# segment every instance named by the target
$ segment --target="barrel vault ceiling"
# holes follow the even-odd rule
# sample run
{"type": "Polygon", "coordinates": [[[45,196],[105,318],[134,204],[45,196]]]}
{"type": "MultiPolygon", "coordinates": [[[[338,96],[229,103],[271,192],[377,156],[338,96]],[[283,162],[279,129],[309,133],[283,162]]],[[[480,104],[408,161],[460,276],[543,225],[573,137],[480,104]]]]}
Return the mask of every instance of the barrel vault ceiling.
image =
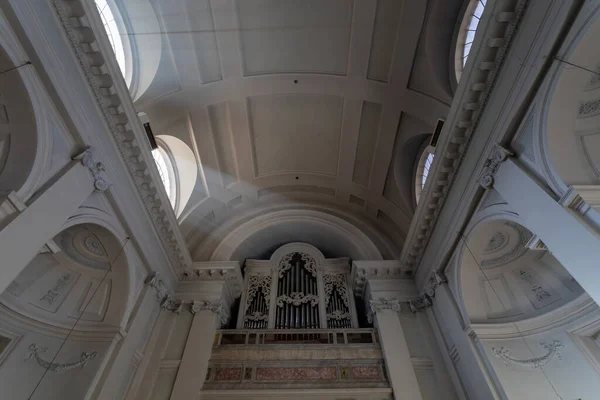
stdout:
{"type": "Polygon", "coordinates": [[[200,172],[193,194],[179,220],[192,254],[203,243],[211,229],[234,215],[263,202],[301,201],[332,204],[363,218],[379,228],[401,247],[414,210],[413,173],[419,151],[438,118],[445,118],[451,101],[451,43],[462,0],[160,0],[152,3],[161,30],[162,46],[158,68],[152,83],[135,104],[149,115],[155,135],[172,135],[186,143],[194,153],[200,172]]]}

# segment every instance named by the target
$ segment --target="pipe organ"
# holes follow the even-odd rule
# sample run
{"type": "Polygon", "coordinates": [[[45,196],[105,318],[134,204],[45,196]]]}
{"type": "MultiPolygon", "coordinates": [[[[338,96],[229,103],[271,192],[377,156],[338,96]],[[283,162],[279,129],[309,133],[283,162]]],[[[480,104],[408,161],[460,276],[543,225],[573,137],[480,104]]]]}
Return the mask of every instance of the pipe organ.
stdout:
{"type": "Polygon", "coordinates": [[[348,258],[325,259],[315,247],[302,243],[293,243],[280,247],[269,260],[247,260],[245,267],[245,290],[242,296],[238,321],[238,329],[287,329],[354,328],[358,327],[352,292],[349,283],[350,267],[348,258]]]}

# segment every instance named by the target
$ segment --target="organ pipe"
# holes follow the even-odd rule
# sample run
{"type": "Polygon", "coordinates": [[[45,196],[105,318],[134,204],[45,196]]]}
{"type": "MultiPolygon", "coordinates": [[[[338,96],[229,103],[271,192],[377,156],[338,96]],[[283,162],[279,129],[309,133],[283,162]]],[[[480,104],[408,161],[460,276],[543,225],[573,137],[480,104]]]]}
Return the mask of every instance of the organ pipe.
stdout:
{"type": "Polygon", "coordinates": [[[346,284],[347,273],[329,273],[325,271],[318,273],[323,277],[324,293],[327,298],[319,298],[317,279],[313,274],[315,270],[315,263],[308,255],[301,253],[289,254],[278,266],[273,280],[270,275],[251,275],[248,290],[247,303],[243,320],[243,327],[249,329],[265,329],[270,325],[277,329],[316,329],[323,327],[338,329],[348,328],[352,327],[351,311],[348,306],[349,302],[346,284]],[[327,325],[321,326],[319,305],[324,302],[326,306],[323,310],[326,314],[323,319],[327,325]],[[272,303],[270,296],[275,298],[274,309],[271,314],[275,320],[269,325],[269,307],[272,303]]]}

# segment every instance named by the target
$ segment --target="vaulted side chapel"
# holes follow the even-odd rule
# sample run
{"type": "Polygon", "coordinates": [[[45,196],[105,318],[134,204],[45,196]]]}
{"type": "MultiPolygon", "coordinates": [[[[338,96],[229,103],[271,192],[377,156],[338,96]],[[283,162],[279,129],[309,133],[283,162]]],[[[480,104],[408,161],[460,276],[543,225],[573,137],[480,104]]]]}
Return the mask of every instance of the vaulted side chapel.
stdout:
{"type": "Polygon", "coordinates": [[[598,400],[600,393],[600,0],[0,0],[0,400],[598,400]]]}

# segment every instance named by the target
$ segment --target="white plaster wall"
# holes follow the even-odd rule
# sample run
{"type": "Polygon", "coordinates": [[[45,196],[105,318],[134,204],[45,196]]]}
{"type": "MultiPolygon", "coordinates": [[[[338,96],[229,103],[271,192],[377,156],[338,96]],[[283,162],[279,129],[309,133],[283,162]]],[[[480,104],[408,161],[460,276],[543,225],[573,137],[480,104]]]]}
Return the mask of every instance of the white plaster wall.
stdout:
{"type": "Polygon", "coordinates": [[[482,339],[481,343],[509,399],[558,399],[557,394],[563,399],[581,399],[586,400],[597,399],[600,392],[600,377],[579,349],[568,333],[564,331],[553,331],[525,338],[520,337],[504,340],[494,340],[482,339]],[[506,366],[504,361],[493,354],[492,347],[499,348],[503,346],[510,351],[511,357],[518,359],[529,359],[542,356],[547,352],[540,346],[540,342],[553,342],[559,340],[565,347],[559,350],[563,359],[554,358],[541,369],[531,368],[511,362],[506,366]]]}
{"type": "Polygon", "coordinates": [[[52,333],[50,327],[36,326],[29,326],[21,323],[17,326],[8,323],[9,318],[3,308],[0,317],[0,329],[14,334],[17,344],[13,347],[8,349],[8,353],[0,365],[0,387],[2,391],[1,397],[7,399],[21,399],[46,400],[50,399],[81,400],[86,398],[86,394],[94,378],[110,348],[112,340],[105,333],[102,338],[90,333],[87,338],[76,331],[67,340],[63,347],[64,337],[68,334],[66,330],[52,333]],[[32,397],[30,397],[45,371],[34,359],[28,359],[28,349],[31,344],[35,344],[38,348],[47,346],[47,351],[39,356],[45,360],[50,362],[60,347],[60,351],[54,362],[59,363],[79,362],[82,352],[98,352],[97,356],[88,362],[85,366],[62,372],[47,372],[32,397]],[[38,333],[45,328],[49,335],[38,333]]]}

